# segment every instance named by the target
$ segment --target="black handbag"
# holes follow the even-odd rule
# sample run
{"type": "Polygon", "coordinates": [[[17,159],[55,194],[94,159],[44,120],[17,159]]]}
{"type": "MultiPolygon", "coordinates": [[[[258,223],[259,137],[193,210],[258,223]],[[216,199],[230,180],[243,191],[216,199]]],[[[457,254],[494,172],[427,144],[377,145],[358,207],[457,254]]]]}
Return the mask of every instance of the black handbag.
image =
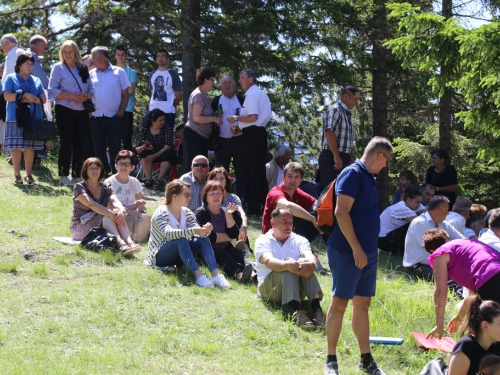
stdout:
{"type": "Polygon", "coordinates": [[[80,245],[85,248],[92,251],[99,252],[108,249],[117,250],[117,237],[109,232],[105,229],[101,227],[93,227],[82,240],[80,245]]]}
{"type": "MultiPolygon", "coordinates": [[[[35,119],[36,110],[34,111],[32,116],[30,120],[23,128],[23,139],[30,141],[45,141],[52,140],[57,138],[55,123],[44,118],[45,114],[42,107],[42,119],[35,119]]],[[[41,97],[39,97],[41,102],[42,103],[41,97]]]]}
{"type": "Polygon", "coordinates": [[[447,375],[448,371],[448,367],[441,357],[437,357],[426,365],[423,369],[419,374],[420,375],[447,375]]]}
{"type": "MultiPolygon", "coordinates": [[[[96,111],[96,108],[94,102],[90,99],[88,99],[81,103],[83,104],[84,109],[90,113],[92,113],[96,111]]],[[[68,67],[66,63],[64,63],[75,80],[81,92],[83,93],[83,91],[80,86],[77,79],[76,78],[69,67],[68,67]]]]}

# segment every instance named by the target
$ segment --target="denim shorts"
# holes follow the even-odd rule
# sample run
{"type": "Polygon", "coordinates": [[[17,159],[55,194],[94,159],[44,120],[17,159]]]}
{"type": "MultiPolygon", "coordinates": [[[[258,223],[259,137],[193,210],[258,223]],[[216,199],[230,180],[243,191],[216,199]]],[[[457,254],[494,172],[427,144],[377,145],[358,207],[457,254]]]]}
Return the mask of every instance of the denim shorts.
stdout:
{"type": "Polygon", "coordinates": [[[338,251],[328,246],[327,251],[329,264],[332,276],[332,295],[344,299],[351,299],[355,296],[372,297],[375,295],[377,270],[378,264],[378,253],[376,252],[366,254],[368,259],[368,263],[363,269],[356,268],[352,251],[338,251]]]}

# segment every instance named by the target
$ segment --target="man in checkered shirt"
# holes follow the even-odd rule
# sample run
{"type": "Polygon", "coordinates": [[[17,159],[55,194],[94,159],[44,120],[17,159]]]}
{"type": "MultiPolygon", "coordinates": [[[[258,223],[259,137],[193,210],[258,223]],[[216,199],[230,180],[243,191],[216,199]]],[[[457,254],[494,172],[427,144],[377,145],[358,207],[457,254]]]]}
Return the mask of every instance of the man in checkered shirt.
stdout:
{"type": "Polygon", "coordinates": [[[354,161],[353,151],[354,143],[354,131],[351,116],[351,110],[358,104],[360,96],[360,90],[353,86],[347,86],[340,92],[340,100],[336,103],[329,107],[323,116],[323,125],[322,148],[318,161],[319,167],[321,173],[322,181],[324,187],[328,186],[338,175],[343,169],[354,161]]]}

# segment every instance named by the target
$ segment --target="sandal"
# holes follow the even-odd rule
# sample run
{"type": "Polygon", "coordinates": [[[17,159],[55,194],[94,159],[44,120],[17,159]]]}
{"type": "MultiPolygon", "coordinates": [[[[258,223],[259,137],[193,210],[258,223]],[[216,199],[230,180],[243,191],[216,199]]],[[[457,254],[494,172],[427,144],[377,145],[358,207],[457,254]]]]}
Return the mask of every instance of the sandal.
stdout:
{"type": "Polygon", "coordinates": [[[31,185],[35,183],[35,181],[32,176],[33,175],[26,175],[25,174],[24,179],[29,185],[31,185]]]}
{"type": "Polygon", "coordinates": [[[15,175],[15,184],[17,184],[22,185],[23,183],[23,181],[20,175],[15,175]]]}
{"type": "Polygon", "coordinates": [[[122,255],[127,256],[141,251],[142,250],[140,245],[137,244],[130,246],[126,244],[120,246],[120,253],[121,251],[122,255]]]}
{"type": "Polygon", "coordinates": [[[154,185],[154,189],[159,190],[163,189],[162,188],[162,182],[159,180],[155,180],[153,184],[154,185]]]}
{"type": "Polygon", "coordinates": [[[145,187],[147,188],[151,188],[153,185],[153,181],[151,180],[146,180],[144,184],[145,187]]]}

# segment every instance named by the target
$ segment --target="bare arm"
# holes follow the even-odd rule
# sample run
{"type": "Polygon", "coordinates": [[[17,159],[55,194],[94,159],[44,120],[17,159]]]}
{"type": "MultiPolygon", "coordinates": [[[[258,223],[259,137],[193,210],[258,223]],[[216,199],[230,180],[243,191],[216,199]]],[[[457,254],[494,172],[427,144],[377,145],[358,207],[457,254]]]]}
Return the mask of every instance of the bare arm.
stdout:
{"type": "Polygon", "coordinates": [[[123,117],[126,108],[128,104],[129,96],[128,88],[121,90],[122,94],[122,97],[118,113],[117,114],[118,117],[123,117]]]}
{"type": "Polygon", "coordinates": [[[447,271],[447,264],[449,260],[449,254],[444,254],[444,255],[437,257],[433,260],[433,265],[435,289],[434,292],[435,316],[436,325],[427,336],[427,338],[432,338],[437,334],[440,339],[443,336],[444,318],[448,288],[447,285],[448,276],[447,271]]]}
{"type": "Polygon", "coordinates": [[[448,370],[448,374],[451,375],[465,375],[468,373],[470,366],[470,361],[468,357],[462,352],[458,352],[451,357],[448,370]]]}
{"type": "Polygon", "coordinates": [[[339,170],[343,167],[343,162],[341,158],[340,153],[338,149],[336,133],[330,129],[326,129],[324,133],[330,150],[333,153],[335,165],[335,169],[339,170]]]}
{"type": "Polygon", "coordinates": [[[175,94],[174,103],[174,107],[176,107],[182,100],[182,91],[176,91],[175,94]]]}
{"type": "Polygon", "coordinates": [[[203,106],[195,103],[192,107],[192,112],[193,120],[196,122],[201,124],[214,122],[218,123],[222,123],[222,121],[219,117],[213,116],[202,116],[201,114],[203,110],[203,106]]]}
{"type": "Polygon", "coordinates": [[[450,185],[442,187],[435,187],[436,191],[436,195],[439,195],[439,193],[444,192],[456,192],[457,188],[458,185],[454,184],[456,185],[450,185]]]}
{"type": "Polygon", "coordinates": [[[115,220],[114,219],[116,215],[112,210],[105,207],[96,202],[85,193],[81,193],[83,194],[78,195],[75,199],[93,211],[101,215],[108,217],[113,220],[115,220]]]}
{"type": "Polygon", "coordinates": [[[135,92],[137,84],[136,82],[131,82],[129,87],[128,90],[129,95],[131,95],[135,94],[135,92]]]}
{"type": "Polygon", "coordinates": [[[286,261],[280,260],[276,258],[270,253],[266,252],[258,260],[268,268],[275,272],[283,272],[288,271],[297,274],[300,272],[300,263],[297,261],[286,261]]]}
{"type": "Polygon", "coordinates": [[[316,218],[303,208],[295,203],[289,201],[285,198],[280,198],[276,204],[281,205],[289,209],[294,217],[296,217],[304,219],[310,222],[320,231],[317,225],[317,223],[316,218]]]}
{"type": "Polygon", "coordinates": [[[340,229],[348,242],[353,252],[356,267],[361,269],[367,265],[367,259],[366,254],[362,248],[356,236],[350,215],[350,211],[354,202],[354,198],[340,193],[337,197],[337,205],[335,211],[335,215],[337,219],[340,229]]]}

